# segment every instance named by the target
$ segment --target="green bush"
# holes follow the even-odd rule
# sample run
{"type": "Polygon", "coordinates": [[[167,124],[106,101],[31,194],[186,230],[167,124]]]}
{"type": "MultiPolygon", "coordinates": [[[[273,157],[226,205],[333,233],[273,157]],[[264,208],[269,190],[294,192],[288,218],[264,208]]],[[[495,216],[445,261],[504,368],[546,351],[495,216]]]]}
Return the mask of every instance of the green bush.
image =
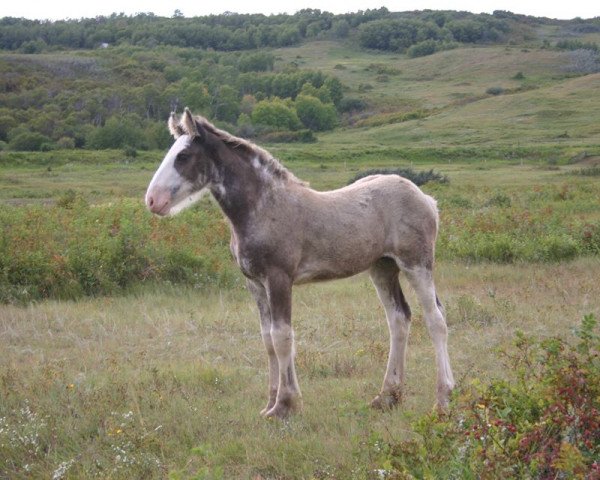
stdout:
{"type": "Polygon", "coordinates": [[[372,175],[377,175],[381,174],[385,175],[394,174],[399,175],[410,180],[417,185],[420,186],[433,181],[443,183],[448,183],[448,178],[443,174],[436,172],[432,169],[428,171],[415,171],[410,168],[389,168],[385,169],[371,169],[358,173],[349,180],[347,184],[353,183],[362,178],[372,175]]]}
{"type": "Polygon", "coordinates": [[[356,112],[362,111],[366,108],[367,104],[364,100],[358,98],[348,97],[344,97],[340,102],[338,106],[338,110],[343,113],[356,112]]]}
{"type": "Polygon", "coordinates": [[[136,284],[157,281],[166,281],[201,286],[223,286],[231,284],[236,272],[228,252],[228,231],[215,207],[206,204],[202,216],[193,211],[187,211],[176,217],[162,220],[151,216],[142,205],[136,202],[122,201],[99,207],[90,206],[73,191],[66,191],[53,206],[0,207],[0,221],[3,227],[0,238],[0,302],[24,302],[44,298],[76,298],[86,295],[100,295],[117,294],[136,284]]]}
{"type": "Polygon", "coordinates": [[[114,117],[111,117],[104,126],[95,128],[89,131],[86,141],[86,147],[90,149],[120,149],[129,146],[136,148],[141,148],[144,144],[145,136],[141,128],[133,121],[126,118],[122,119],[114,117]]]}
{"type": "Polygon", "coordinates": [[[291,131],[280,131],[272,132],[262,135],[261,139],[266,142],[275,143],[313,143],[317,141],[317,139],[312,131],[308,129],[301,129],[303,130],[291,131]]]}
{"type": "Polygon", "coordinates": [[[500,95],[504,93],[504,89],[502,87],[496,86],[492,86],[494,87],[489,87],[486,91],[487,94],[492,95],[500,95]]]}
{"type": "Polygon", "coordinates": [[[10,149],[17,151],[43,151],[44,146],[51,145],[52,140],[48,137],[36,132],[24,132],[18,134],[10,140],[9,145],[10,149]]]}
{"type": "Polygon", "coordinates": [[[406,51],[408,58],[413,58],[425,56],[430,55],[436,52],[438,48],[438,42],[431,40],[427,40],[420,42],[413,45],[406,51]]]}
{"type": "Polygon", "coordinates": [[[315,131],[324,131],[333,129],[337,123],[337,113],[334,105],[330,103],[324,103],[317,98],[306,95],[299,95],[296,99],[295,106],[298,117],[304,126],[309,129],[315,131]]]}
{"type": "Polygon", "coordinates": [[[597,322],[593,315],[586,315],[576,333],[579,342],[573,345],[560,338],[536,340],[518,333],[512,350],[503,352],[508,377],[484,383],[475,378],[462,385],[455,392],[448,412],[442,415],[434,413],[420,417],[413,424],[417,439],[390,442],[376,437],[370,442],[369,457],[375,459],[373,468],[381,473],[381,478],[434,478],[438,479],[513,478],[547,479],[564,478],[597,478],[600,474],[600,341],[597,322]]]}
{"type": "Polygon", "coordinates": [[[266,125],[279,130],[296,130],[300,128],[301,124],[297,114],[286,102],[278,98],[259,101],[255,106],[251,114],[252,122],[258,125],[266,125]]]}

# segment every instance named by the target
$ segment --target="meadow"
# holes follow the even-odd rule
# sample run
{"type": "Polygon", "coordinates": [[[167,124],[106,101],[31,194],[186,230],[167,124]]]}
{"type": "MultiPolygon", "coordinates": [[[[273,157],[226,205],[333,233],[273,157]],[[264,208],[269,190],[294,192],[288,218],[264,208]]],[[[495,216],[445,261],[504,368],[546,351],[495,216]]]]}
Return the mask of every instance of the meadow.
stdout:
{"type": "MultiPolygon", "coordinates": [[[[378,392],[386,364],[388,337],[384,313],[367,276],[295,288],[293,308],[298,372],[304,403],[303,412],[285,422],[264,420],[258,414],[266,399],[266,357],[260,336],[257,310],[228,251],[229,229],[214,201],[208,198],[175,218],[152,218],[143,205],[143,193],[164,152],[138,149],[134,158],[125,150],[53,150],[45,152],[0,152],[0,479],[67,478],[279,479],[544,478],[598,478],[600,371],[597,320],[600,316],[600,134],[599,75],[572,71],[573,53],[540,46],[538,39],[561,40],[568,28],[541,23],[533,39],[498,45],[465,46],[421,58],[359,49],[352,41],[321,40],[272,50],[277,73],[294,64],[339,77],[349,95],[368,101],[367,110],[343,117],[339,128],[319,135],[316,144],[264,144],[288,168],[317,189],[337,189],[365,170],[397,167],[440,173],[449,181],[425,183],[422,188],[437,199],[441,218],[435,281],[448,318],[450,356],[458,386],[448,417],[431,414],[435,386],[434,353],[413,291],[404,289],[413,312],[405,399],[399,409],[378,413],[367,406],[378,392]]],[[[598,41],[594,32],[580,38],[598,41]]]]}
{"type": "MultiPolygon", "coordinates": [[[[3,459],[2,478],[364,478],[377,478],[378,471],[393,471],[384,446],[419,438],[412,423],[430,410],[434,400],[434,354],[412,291],[406,289],[415,314],[410,342],[407,394],[401,409],[383,413],[370,410],[368,403],[378,390],[385,366],[388,344],[384,313],[367,276],[295,289],[294,320],[298,342],[298,370],[304,397],[304,412],[286,422],[264,421],[258,414],[266,395],[266,362],[258,327],[257,312],[229,255],[227,225],[210,199],[175,218],[158,220],[145,211],[141,197],[161,152],[150,156],[127,163],[107,157],[51,167],[41,158],[29,157],[29,164],[3,167],[2,176],[11,186],[2,190],[3,305],[0,316],[1,358],[0,452],[3,459]]],[[[422,188],[439,200],[442,225],[438,246],[437,284],[448,313],[451,358],[461,388],[477,379],[508,378],[499,349],[511,349],[517,330],[543,339],[558,336],[569,339],[585,314],[599,315],[600,227],[597,204],[600,193],[597,177],[579,174],[588,166],[542,161],[412,162],[414,170],[435,170],[449,177],[447,183],[427,183],[422,188]]],[[[317,189],[341,186],[362,169],[398,165],[388,160],[310,161],[301,157],[285,164],[317,189]]]]}

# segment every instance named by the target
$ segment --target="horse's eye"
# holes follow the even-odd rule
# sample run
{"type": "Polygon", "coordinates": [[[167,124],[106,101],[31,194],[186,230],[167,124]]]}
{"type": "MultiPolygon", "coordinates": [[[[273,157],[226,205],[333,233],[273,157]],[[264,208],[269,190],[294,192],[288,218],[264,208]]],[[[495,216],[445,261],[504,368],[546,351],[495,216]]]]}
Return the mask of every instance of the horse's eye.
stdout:
{"type": "Polygon", "coordinates": [[[186,163],[188,159],[189,159],[191,155],[187,153],[183,152],[180,152],[177,156],[175,160],[175,163],[179,164],[186,163]]]}

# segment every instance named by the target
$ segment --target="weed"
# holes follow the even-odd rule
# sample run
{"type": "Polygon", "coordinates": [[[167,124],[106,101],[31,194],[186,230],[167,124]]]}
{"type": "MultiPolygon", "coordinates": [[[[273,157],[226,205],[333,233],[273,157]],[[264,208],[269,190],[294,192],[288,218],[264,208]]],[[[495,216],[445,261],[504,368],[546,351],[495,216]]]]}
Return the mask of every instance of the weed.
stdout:
{"type": "Polygon", "coordinates": [[[600,471],[598,460],[600,453],[600,338],[597,331],[597,322],[593,315],[586,315],[576,333],[580,341],[574,346],[559,338],[536,340],[518,333],[512,350],[503,352],[509,378],[484,383],[475,379],[455,393],[449,412],[444,415],[431,414],[418,418],[412,425],[419,435],[419,439],[397,442],[386,442],[381,439],[369,446],[381,470],[391,478],[596,478],[600,471]]]}

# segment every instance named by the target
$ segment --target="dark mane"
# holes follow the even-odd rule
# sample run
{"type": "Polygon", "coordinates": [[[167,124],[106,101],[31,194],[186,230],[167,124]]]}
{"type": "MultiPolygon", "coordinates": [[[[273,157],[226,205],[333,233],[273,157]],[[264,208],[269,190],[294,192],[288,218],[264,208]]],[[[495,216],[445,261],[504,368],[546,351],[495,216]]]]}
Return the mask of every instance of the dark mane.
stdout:
{"type": "Polygon", "coordinates": [[[202,116],[196,116],[195,119],[200,126],[216,137],[230,148],[245,153],[245,160],[250,162],[254,158],[256,158],[265,171],[271,174],[275,178],[286,181],[290,181],[295,183],[306,184],[286,168],[266,150],[247,140],[235,136],[225,131],[219,129],[202,116]]]}

